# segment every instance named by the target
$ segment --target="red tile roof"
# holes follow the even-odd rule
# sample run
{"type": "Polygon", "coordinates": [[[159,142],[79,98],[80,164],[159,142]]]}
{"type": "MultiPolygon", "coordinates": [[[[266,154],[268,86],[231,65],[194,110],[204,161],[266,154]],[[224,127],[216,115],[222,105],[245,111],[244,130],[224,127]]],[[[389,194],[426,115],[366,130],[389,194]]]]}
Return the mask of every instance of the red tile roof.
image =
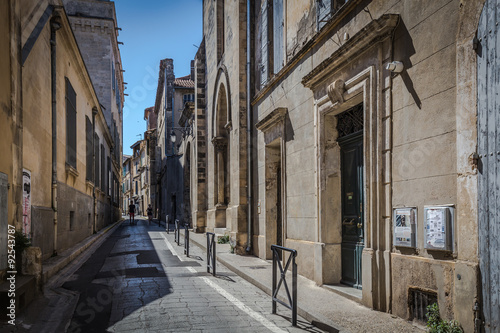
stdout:
{"type": "Polygon", "coordinates": [[[180,77],[175,79],[174,82],[174,86],[188,88],[194,88],[194,81],[192,80],[190,75],[185,75],[187,76],[180,77]]]}

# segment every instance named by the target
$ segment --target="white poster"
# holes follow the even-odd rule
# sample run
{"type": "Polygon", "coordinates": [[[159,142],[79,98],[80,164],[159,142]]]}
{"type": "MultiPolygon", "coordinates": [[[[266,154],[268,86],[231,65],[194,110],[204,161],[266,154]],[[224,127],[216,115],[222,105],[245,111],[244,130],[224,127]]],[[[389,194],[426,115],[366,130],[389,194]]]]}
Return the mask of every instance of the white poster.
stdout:
{"type": "Polygon", "coordinates": [[[31,173],[29,170],[23,169],[23,219],[22,232],[29,238],[31,238],[31,173]]]}
{"type": "Polygon", "coordinates": [[[396,246],[409,247],[415,247],[415,209],[411,208],[404,208],[400,209],[394,209],[394,243],[396,246]]]}
{"type": "Polygon", "coordinates": [[[427,226],[426,231],[426,239],[428,246],[435,248],[445,248],[445,238],[446,234],[445,221],[445,209],[428,209],[426,219],[427,226]]]}

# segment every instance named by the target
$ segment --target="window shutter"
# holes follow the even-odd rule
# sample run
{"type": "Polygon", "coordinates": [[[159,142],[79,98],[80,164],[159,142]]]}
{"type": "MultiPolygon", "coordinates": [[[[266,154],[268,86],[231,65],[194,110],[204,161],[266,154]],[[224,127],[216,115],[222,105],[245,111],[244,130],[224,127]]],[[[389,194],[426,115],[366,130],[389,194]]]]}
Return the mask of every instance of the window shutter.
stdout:
{"type": "Polygon", "coordinates": [[[259,65],[260,69],[260,79],[261,87],[264,86],[267,81],[269,76],[269,72],[268,63],[269,62],[268,55],[269,50],[268,49],[268,0],[264,0],[262,4],[260,16],[259,36],[261,53],[260,61],[259,65]]]}
{"type": "Polygon", "coordinates": [[[100,157],[99,150],[100,141],[99,143],[99,137],[96,132],[94,135],[95,140],[94,144],[95,164],[95,175],[94,184],[95,188],[99,188],[100,183],[99,178],[100,180],[100,172],[99,167],[100,163],[99,162],[100,160],[99,155],[100,157]]]}
{"type": "Polygon", "coordinates": [[[92,124],[88,116],[86,116],[86,179],[90,181],[93,181],[93,145],[92,141],[93,135],[92,128],[92,124]]]}
{"type": "Polygon", "coordinates": [[[66,162],[70,165],[76,169],[76,93],[70,83],[66,77],[66,162]]]}
{"type": "Polygon", "coordinates": [[[273,43],[274,45],[273,50],[274,62],[273,60],[274,74],[278,73],[284,66],[284,28],[283,5],[283,0],[273,0],[273,43]]]}
{"type": "Polygon", "coordinates": [[[101,163],[101,188],[103,192],[105,192],[106,184],[105,174],[106,170],[105,165],[105,152],[104,145],[102,144],[100,145],[100,149],[101,155],[100,153],[101,163]]]}

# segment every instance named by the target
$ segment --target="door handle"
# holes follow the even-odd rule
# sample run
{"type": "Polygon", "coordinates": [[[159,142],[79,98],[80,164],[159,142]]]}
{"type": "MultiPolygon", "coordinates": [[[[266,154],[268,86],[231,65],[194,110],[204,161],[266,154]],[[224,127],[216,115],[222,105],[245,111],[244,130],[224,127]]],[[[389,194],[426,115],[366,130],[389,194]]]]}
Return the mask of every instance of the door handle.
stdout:
{"type": "Polygon", "coordinates": [[[354,225],[355,218],[354,220],[354,218],[352,219],[348,222],[347,218],[346,220],[345,218],[342,223],[344,225],[354,225]]]}

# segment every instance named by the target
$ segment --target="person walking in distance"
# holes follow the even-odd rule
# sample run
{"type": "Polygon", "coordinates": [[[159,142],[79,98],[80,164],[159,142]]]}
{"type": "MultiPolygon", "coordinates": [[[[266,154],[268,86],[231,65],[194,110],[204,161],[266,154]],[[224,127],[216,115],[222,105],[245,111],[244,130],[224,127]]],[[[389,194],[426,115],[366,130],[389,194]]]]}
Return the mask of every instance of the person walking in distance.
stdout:
{"type": "Polygon", "coordinates": [[[129,206],[129,210],[130,222],[131,226],[133,224],[135,224],[135,205],[132,201],[129,206]]]}
{"type": "Polygon", "coordinates": [[[149,226],[152,220],[153,213],[153,209],[151,204],[149,204],[147,210],[148,222],[148,224],[149,226]]]}

